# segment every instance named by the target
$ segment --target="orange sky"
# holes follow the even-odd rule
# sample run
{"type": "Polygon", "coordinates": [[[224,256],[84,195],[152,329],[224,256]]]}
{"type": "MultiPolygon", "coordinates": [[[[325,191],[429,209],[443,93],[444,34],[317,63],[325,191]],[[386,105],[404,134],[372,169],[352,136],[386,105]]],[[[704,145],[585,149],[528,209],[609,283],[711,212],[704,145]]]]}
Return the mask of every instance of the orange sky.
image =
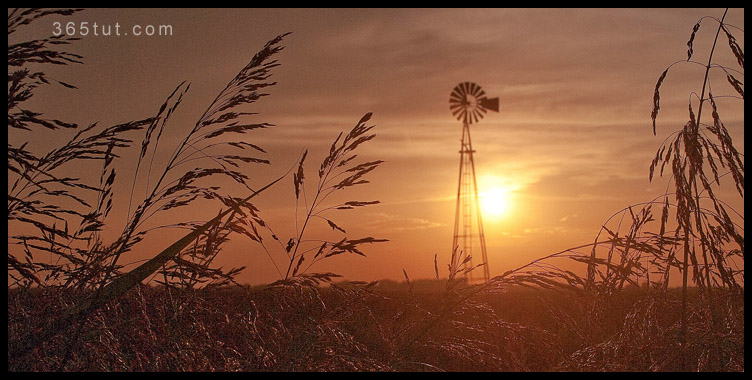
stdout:
{"type": "MultiPolygon", "coordinates": [[[[356,9],[273,10],[87,10],[71,17],[42,19],[15,38],[49,36],[53,20],[112,24],[171,24],[172,37],[86,36],[68,49],[83,56],[85,64],[45,69],[52,77],[77,85],[78,91],[57,87],[41,87],[31,103],[48,116],[85,125],[95,121],[108,125],[151,116],[179,83],[187,79],[192,87],[172,120],[164,145],[176,144],[223,87],[269,39],[288,31],[272,78],[279,83],[269,90],[270,95],[248,109],[261,114],[254,120],[276,124],[274,128],[245,134],[243,138],[266,149],[273,165],[252,167],[253,184],[259,188],[288,169],[307,148],[310,179],[339,131],[348,131],[366,112],[372,112],[377,137],[360,150],[362,159],[386,161],[368,177],[372,183],[351,189],[344,200],[381,200],[381,204],[330,216],[354,238],[369,235],[391,241],[363,248],[368,257],[345,257],[314,266],[311,271],[331,271],[355,280],[403,279],[403,269],[413,278],[433,278],[435,253],[443,270],[451,252],[461,126],[448,109],[451,88],[464,80],[479,83],[489,96],[500,98],[500,113],[490,113],[472,130],[476,169],[482,191],[497,186],[511,189],[507,213],[484,219],[491,276],[546,254],[592,241],[603,222],[625,206],[654,199],[666,190],[666,178],[648,182],[648,167],[662,140],[685,123],[689,92],[701,90],[703,69],[694,65],[676,65],[663,84],[657,136],[653,136],[650,115],[655,82],[667,65],[685,58],[691,28],[701,16],[722,16],[723,9],[455,10],[356,9]]],[[[239,280],[256,284],[274,281],[279,277],[263,251],[240,238],[229,245],[219,265],[248,267],[239,280]]],[[[257,202],[263,215],[285,242],[293,233],[294,194],[291,177],[257,202]]],[[[743,102],[725,99],[719,104],[737,148],[743,153],[743,102]]],[[[706,18],[695,41],[696,59],[705,61],[717,24],[706,18]]],[[[167,245],[169,233],[145,245],[155,252],[132,252],[132,261],[150,256],[167,245]]],[[[12,141],[32,140],[29,146],[42,150],[54,140],[9,132],[12,141]]],[[[725,22],[744,28],[744,9],[731,9],[725,22]]],[[[717,95],[734,93],[723,76],[713,77],[717,95]]],[[[716,61],[733,62],[723,36],[716,61]]],[[[122,194],[131,191],[127,163],[120,175],[122,194]]],[[[114,211],[113,220],[119,231],[125,218],[123,209],[114,211]]],[[[209,218],[219,207],[202,210],[209,218]]],[[[744,35],[735,35],[743,48],[744,35]]]]}

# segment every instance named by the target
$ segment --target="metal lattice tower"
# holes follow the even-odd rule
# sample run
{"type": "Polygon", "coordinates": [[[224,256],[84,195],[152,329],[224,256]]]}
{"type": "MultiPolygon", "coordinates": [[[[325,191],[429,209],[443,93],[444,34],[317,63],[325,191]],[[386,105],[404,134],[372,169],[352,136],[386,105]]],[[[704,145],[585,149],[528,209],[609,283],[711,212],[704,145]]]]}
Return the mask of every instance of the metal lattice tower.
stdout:
{"type": "MultiPolygon", "coordinates": [[[[471,82],[464,82],[457,85],[450,94],[450,109],[455,117],[463,123],[460,156],[460,164],[452,250],[457,249],[471,259],[464,264],[466,269],[474,266],[473,262],[478,260],[473,255],[474,242],[479,245],[482,261],[483,281],[487,282],[490,278],[477,182],[473,155],[475,152],[472,147],[470,132],[470,125],[481,120],[488,110],[499,112],[499,98],[489,99],[479,85],[471,82]],[[472,221],[476,220],[475,227],[472,221]]],[[[470,271],[468,275],[470,282],[474,282],[474,271],[470,271]]]]}

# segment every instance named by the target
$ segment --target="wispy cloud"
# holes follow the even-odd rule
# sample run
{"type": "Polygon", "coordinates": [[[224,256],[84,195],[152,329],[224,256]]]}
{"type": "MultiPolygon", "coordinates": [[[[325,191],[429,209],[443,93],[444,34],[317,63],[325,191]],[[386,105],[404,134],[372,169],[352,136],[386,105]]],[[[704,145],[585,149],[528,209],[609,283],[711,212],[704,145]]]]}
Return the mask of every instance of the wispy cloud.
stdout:
{"type": "Polygon", "coordinates": [[[442,227],[446,227],[447,224],[426,219],[420,218],[408,217],[396,214],[380,213],[371,213],[366,216],[363,226],[369,230],[376,230],[382,233],[397,232],[424,230],[442,227]]]}

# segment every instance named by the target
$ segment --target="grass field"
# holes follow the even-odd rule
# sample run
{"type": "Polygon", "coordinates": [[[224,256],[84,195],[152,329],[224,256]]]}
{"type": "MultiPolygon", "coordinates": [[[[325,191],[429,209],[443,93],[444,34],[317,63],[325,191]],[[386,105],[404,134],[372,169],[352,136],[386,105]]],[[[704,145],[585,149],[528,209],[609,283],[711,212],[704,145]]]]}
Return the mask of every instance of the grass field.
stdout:
{"type": "MultiPolygon", "coordinates": [[[[223,289],[186,291],[139,287],[116,304],[97,311],[90,320],[47,342],[26,358],[12,358],[13,348],[9,346],[9,371],[57,371],[394,371],[628,371],[669,370],[744,371],[744,295],[724,297],[716,316],[693,309],[690,326],[693,333],[687,348],[679,346],[680,292],[673,289],[662,295],[646,295],[647,289],[629,288],[607,299],[557,291],[514,288],[502,293],[489,292],[455,303],[462,289],[448,293],[445,281],[417,281],[410,290],[407,284],[388,282],[367,287],[341,284],[322,289],[306,287],[238,287],[223,289]]],[[[8,324],[9,342],[64,310],[80,296],[51,290],[9,292],[8,324]]],[[[700,298],[696,289],[692,293],[692,304],[700,298]]]]}

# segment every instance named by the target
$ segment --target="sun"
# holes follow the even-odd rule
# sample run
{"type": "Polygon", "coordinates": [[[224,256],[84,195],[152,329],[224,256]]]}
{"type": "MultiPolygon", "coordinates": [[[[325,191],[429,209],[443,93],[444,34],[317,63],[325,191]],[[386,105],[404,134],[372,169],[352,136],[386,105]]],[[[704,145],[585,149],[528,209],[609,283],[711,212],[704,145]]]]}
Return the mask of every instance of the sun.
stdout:
{"type": "Polygon", "coordinates": [[[494,187],[482,193],[480,197],[483,214],[493,217],[501,217],[508,213],[511,205],[511,198],[508,190],[500,187],[494,187]]]}

